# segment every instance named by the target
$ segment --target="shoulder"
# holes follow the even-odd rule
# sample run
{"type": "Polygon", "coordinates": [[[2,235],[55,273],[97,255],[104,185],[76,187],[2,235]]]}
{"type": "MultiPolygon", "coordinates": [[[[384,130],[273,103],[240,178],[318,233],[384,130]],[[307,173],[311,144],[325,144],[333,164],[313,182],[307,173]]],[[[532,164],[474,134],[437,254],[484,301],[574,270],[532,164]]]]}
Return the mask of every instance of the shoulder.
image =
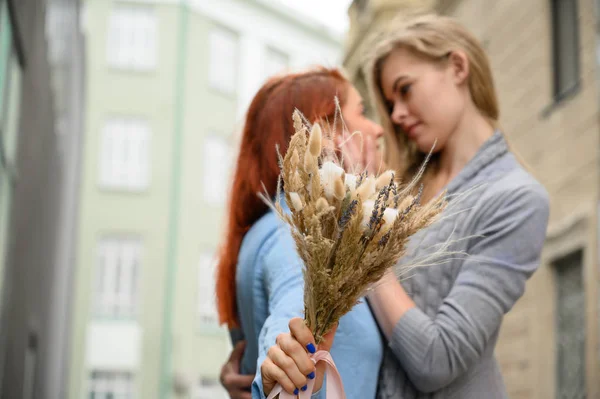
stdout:
{"type": "Polygon", "coordinates": [[[238,261],[238,269],[252,266],[256,263],[257,255],[264,251],[265,247],[272,246],[273,244],[273,237],[281,226],[282,223],[273,211],[269,211],[256,222],[251,227],[244,236],[240,249],[238,261]]]}
{"type": "Polygon", "coordinates": [[[282,253],[287,253],[290,249],[294,249],[294,243],[291,235],[289,226],[272,211],[269,211],[259,219],[249,230],[243,240],[240,258],[250,254],[259,261],[270,258],[282,253]]]}
{"type": "Polygon", "coordinates": [[[512,154],[507,154],[504,160],[498,160],[504,164],[501,173],[497,173],[493,178],[483,182],[482,189],[473,207],[473,223],[479,227],[486,226],[499,228],[508,224],[522,224],[528,226],[541,234],[545,232],[549,215],[550,202],[548,193],[544,186],[540,183],[518,163],[512,154]]]}
{"type": "Polygon", "coordinates": [[[262,248],[266,243],[270,241],[272,237],[277,231],[283,223],[272,210],[267,212],[260,219],[253,224],[244,237],[242,247],[246,247],[258,250],[262,248]]]}
{"type": "Polygon", "coordinates": [[[547,191],[542,184],[538,181],[522,166],[517,161],[512,154],[508,154],[502,162],[509,165],[504,168],[502,172],[497,174],[496,178],[491,180],[482,194],[482,198],[487,205],[484,207],[488,207],[490,203],[501,203],[507,201],[515,201],[522,206],[530,206],[536,208],[545,209],[549,209],[549,196],[547,191]]]}

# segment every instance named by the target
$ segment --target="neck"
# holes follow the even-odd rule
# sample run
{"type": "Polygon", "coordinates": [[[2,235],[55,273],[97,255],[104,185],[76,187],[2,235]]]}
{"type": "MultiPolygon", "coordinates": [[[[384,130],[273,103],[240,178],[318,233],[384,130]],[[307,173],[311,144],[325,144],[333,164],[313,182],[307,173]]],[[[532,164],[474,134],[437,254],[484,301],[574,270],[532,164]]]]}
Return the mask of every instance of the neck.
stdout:
{"type": "Polygon", "coordinates": [[[494,129],[487,119],[482,116],[476,109],[469,109],[458,124],[456,129],[451,133],[448,140],[439,155],[438,174],[446,177],[447,183],[460,172],[475,155],[479,149],[494,133],[494,129]]]}

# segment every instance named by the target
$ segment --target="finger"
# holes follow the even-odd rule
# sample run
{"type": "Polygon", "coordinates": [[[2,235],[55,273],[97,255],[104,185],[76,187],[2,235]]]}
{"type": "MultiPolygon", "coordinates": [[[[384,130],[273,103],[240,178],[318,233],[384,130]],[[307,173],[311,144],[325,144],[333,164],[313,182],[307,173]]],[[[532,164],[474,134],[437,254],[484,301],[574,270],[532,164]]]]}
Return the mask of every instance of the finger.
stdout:
{"type": "Polygon", "coordinates": [[[263,392],[267,395],[271,392],[274,387],[276,383],[279,383],[285,391],[291,394],[297,393],[297,388],[294,384],[288,377],[286,373],[276,365],[273,362],[268,356],[261,366],[261,371],[263,383],[263,392]]]}
{"type": "Polygon", "coordinates": [[[230,393],[230,395],[231,399],[252,399],[252,396],[250,392],[241,391],[237,391],[237,392],[230,393]]]}
{"type": "Polygon", "coordinates": [[[289,328],[292,335],[303,347],[307,349],[309,353],[314,354],[316,350],[315,340],[312,333],[308,327],[305,323],[301,318],[292,318],[289,323],[289,328]]]}
{"type": "Polygon", "coordinates": [[[387,170],[387,169],[383,161],[383,154],[381,149],[378,144],[377,139],[373,139],[373,161],[376,166],[378,171],[383,171],[387,170]]]}
{"type": "Polygon", "coordinates": [[[231,361],[240,361],[243,355],[246,346],[246,342],[247,341],[243,340],[237,343],[231,353],[229,359],[231,361]]]}
{"type": "Polygon", "coordinates": [[[356,169],[362,173],[364,170],[366,165],[364,157],[364,153],[365,149],[363,135],[361,134],[357,134],[352,137],[351,141],[352,145],[352,149],[354,156],[354,162],[356,166],[356,169]]]}
{"type": "Polygon", "coordinates": [[[372,159],[373,151],[373,143],[372,139],[369,135],[365,135],[364,138],[364,149],[363,153],[365,158],[365,162],[369,164],[372,159]]]}
{"type": "Polygon", "coordinates": [[[347,147],[342,138],[341,135],[336,135],[335,140],[335,145],[341,154],[341,157],[343,164],[345,170],[349,170],[351,168],[352,164],[351,156],[349,156],[347,147]]]}
{"type": "Polygon", "coordinates": [[[315,366],[313,362],[310,358],[305,347],[301,344],[290,334],[280,334],[277,338],[277,343],[282,350],[290,357],[293,359],[301,373],[311,379],[315,377],[315,366]]]}
{"type": "Polygon", "coordinates": [[[362,152],[361,141],[362,139],[360,134],[356,134],[347,139],[348,152],[350,152],[355,163],[360,162],[362,163],[362,152]]]}
{"type": "Polygon", "coordinates": [[[269,351],[268,356],[276,366],[285,372],[287,376],[293,383],[295,387],[300,388],[304,387],[307,383],[307,378],[305,374],[301,372],[294,360],[283,351],[279,346],[275,345],[270,348],[269,351]]]}
{"type": "Polygon", "coordinates": [[[255,375],[248,375],[236,374],[230,373],[223,378],[223,384],[231,389],[246,389],[250,388],[254,379],[255,375]]]}
{"type": "Polygon", "coordinates": [[[376,174],[378,171],[379,164],[378,166],[375,161],[376,156],[375,151],[376,151],[373,138],[370,136],[366,135],[364,139],[365,141],[365,147],[363,153],[363,161],[365,165],[369,171],[376,174]]]}
{"type": "Polygon", "coordinates": [[[239,341],[231,353],[227,362],[223,365],[221,369],[220,378],[221,384],[229,390],[232,384],[231,380],[235,381],[241,376],[243,381],[253,376],[246,376],[239,374],[241,357],[246,345],[246,341],[239,341]]]}
{"type": "Polygon", "coordinates": [[[339,148],[340,148],[343,142],[343,138],[342,135],[338,134],[337,133],[334,137],[334,142],[336,147],[339,148]]]}

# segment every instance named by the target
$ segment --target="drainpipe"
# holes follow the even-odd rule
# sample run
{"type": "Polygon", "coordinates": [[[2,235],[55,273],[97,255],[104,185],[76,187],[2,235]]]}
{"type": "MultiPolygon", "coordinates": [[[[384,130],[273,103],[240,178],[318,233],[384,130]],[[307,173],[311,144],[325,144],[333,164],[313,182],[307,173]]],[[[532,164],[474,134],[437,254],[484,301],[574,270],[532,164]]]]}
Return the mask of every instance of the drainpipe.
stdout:
{"type": "MultiPolygon", "coordinates": [[[[600,106],[600,19],[600,0],[594,0],[595,24],[596,31],[595,38],[595,49],[596,83],[597,96],[600,106]]],[[[595,238],[595,248],[593,249],[595,262],[597,266],[597,273],[600,273],[600,184],[597,188],[596,199],[595,219],[596,223],[595,238]]],[[[596,303],[597,337],[597,342],[600,342],[600,285],[599,283],[596,303]]],[[[597,176],[596,181],[600,183],[600,155],[597,162],[596,171],[597,176]]],[[[600,364],[600,345],[597,343],[596,364],[597,368],[600,364]]],[[[600,379],[593,388],[597,393],[600,392],[600,379]]],[[[600,107],[596,110],[597,114],[597,119],[600,125],[600,107]]],[[[600,139],[600,128],[597,133],[600,139]]]]}
{"type": "Polygon", "coordinates": [[[173,368],[172,363],[172,344],[173,298],[175,290],[175,281],[177,269],[177,241],[179,225],[181,164],[182,135],[184,111],[184,97],[187,43],[187,31],[189,15],[187,0],[179,0],[179,9],[180,7],[178,38],[174,99],[175,108],[173,148],[172,153],[172,163],[171,186],[169,209],[169,224],[167,238],[168,245],[166,267],[167,265],[164,292],[163,323],[162,327],[161,358],[159,379],[160,385],[160,399],[167,399],[171,397],[173,368]]]}
{"type": "MultiPolygon", "coordinates": [[[[596,83],[597,97],[600,105],[600,19],[600,0],[594,1],[595,20],[596,34],[595,49],[596,83]]],[[[600,273],[600,184],[597,188],[596,209],[595,219],[596,223],[595,240],[596,244],[593,250],[597,267],[597,273],[600,273]]],[[[596,302],[597,338],[598,342],[600,342],[600,285],[599,283],[598,292],[598,298],[596,302]]],[[[598,157],[596,172],[597,176],[596,181],[600,183],[600,155],[598,157]]],[[[596,367],[599,367],[600,363],[600,345],[597,344],[598,348],[596,355],[596,367]]],[[[600,390],[600,380],[598,380],[594,388],[597,394],[600,390]]],[[[600,107],[596,110],[597,114],[597,119],[600,125],[600,107]]],[[[600,138],[600,128],[597,133],[600,138]]]]}

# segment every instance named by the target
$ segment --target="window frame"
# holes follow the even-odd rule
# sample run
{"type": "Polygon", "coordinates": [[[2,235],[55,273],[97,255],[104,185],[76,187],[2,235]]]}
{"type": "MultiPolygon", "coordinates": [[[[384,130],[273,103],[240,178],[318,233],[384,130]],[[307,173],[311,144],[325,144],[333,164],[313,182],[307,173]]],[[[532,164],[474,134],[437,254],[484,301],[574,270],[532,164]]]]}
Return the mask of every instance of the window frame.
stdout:
{"type": "Polygon", "coordinates": [[[98,164],[98,187],[102,190],[110,191],[143,192],[149,189],[151,184],[152,154],[152,129],[150,121],[145,118],[129,116],[112,116],[105,119],[100,134],[98,164]],[[137,157],[126,157],[121,154],[122,159],[118,159],[119,155],[114,148],[118,148],[122,151],[137,152],[137,157]]]}
{"type": "Polygon", "coordinates": [[[238,88],[240,77],[240,72],[239,63],[241,55],[240,35],[235,31],[219,25],[214,25],[210,30],[208,36],[208,82],[209,88],[221,94],[234,97],[238,95],[238,88]],[[233,60],[216,60],[214,48],[216,37],[225,38],[226,40],[230,39],[233,46],[233,60]],[[234,75],[224,79],[225,83],[219,80],[223,69],[223,63],[230,62],[233,66],[232,74],[234,75]],[[232,85],[229,88],[228,84],[232,85]]]}
{"type": "Polygon", "coordinates": [[[94,396],[98,393],[94,385],[98,385],[103,388],[106,386],[105,390],[98,392],[106,396],[107,393],[111,393],[112,397],[126,399],[134,399],[136,396],[136,375],[133,371],[115,370],[93,369],[88,372],[87,397],[93,397],[90,395],[94,394],[94,396]],[[118,386],[117,383],[121,383],[121,386],[126,387],[125,392],[119,392],[115,390],[115,386],[118,386]],[[98,379],[94,379],[95,374],[99,374],[104,375],[104,381],[98,379]],[[122,378],[119,380],[116,378],[118,377],[122,378]],[[126,384],[122,384],[125,380],[126,384]]]}
{"type": "Polygon", "coordinates": [[[140,296],[141,276],[143,265],[144,246],[141,237],[132,235],[107,235],[98,238],[96,245],[96,251],[95,266],[93,276],[93,307],[92,314],[94,319],[102,319],[135,320],[140,317],[140,307],[141,303],[140,296]],[[123,252],[128,252],[131,257],[128,264],[123,252]],[[112,263],[108,260],[111,256],[115,259],[112,263]],[[127,283],[128,289],[122,289],[127,283]],[[121,278],[117,281],[116,277],[121,278]]]}
{"type": "Polygon", "coordinates": [[[234,153],[229,138],[221,134],[210,132],[203,137],[203,145],[202,152],[203,156],[202,177],[202,197],[204,202],[210,206],[220,206],[225,204],[231,188],[231,173],[234,166],[234,153]],[[219,152],[215,156],[216,148],[213,144],[224,144],[222,148],[224,151],[223,155],[219,152]],[[219,158],[221,168],[215,168],[213,163],[217,161],[211,157],[219,158]],[[216,182],[221,185],[214,188],[212,182],[216,182]],[[216,177],[211,175],[218,172],[223,173],[216,177]]]}
{"type": "MultiPolygon", "coordinates": [[[[560,312],[563,307],[565,298],[561,294],[561,288],[560,284],[564,282],[564,273],[566,268],[576,267],[579,273],[578,288],[575,292],[581,293],[583,305],[581,309],[581,318],[582,325],[578,331],[584,335],[581,343],[581,352],[579,358],[581,370],[579,387],[583,390],[583,394],[587,397],[587,378],[586,374],[587,370],[586,359],[587,332],[586,319],[586,288],[584,275],[585,269],[585,254],[583,248],[578,248],[557,258],[552,262],[552,266],[555,283],[555,297],[554,301],[556,310],[554,323],[555,335],[555,349],[556,357],[555,372],[556,378],[555,382],[556,392],[556,397],[560,399],[561,389],[561,383],[564,383],[564,377],[566,374],[561,368],[563,365],[561,353],[573,353],[572,348],[563,351],[561,346],[564,335],[561,326],[561,316],[560,312]],[[578,263],[572,264],[574,258],[578,263]]],[[[569,373],[573,370],[569,369],[569,373]]]]}
{"type": "Polygon", "coordinates": [[[114,3],[108,18],[106,41],[106,62],[109,68],[120,71],[145,72],[151,72],[157,69],[159,57],[159,19],[153,6],[149,4],[124,4],[114,3]],[[127,45],[122,38],[132,36],[138,39],[133,41],[136,45],[127,45]],[[137,43],[142,36],[144,42],[151,41],[150,45],[142,47],[137,43]],[[148,26],[141,25],[141,21],[147,18],[148,26]],[[127,35],[118,33],[125,28],[127,35]],[[142,31],[135,32],[136,28],[144,27],[142,31]],[[125,23],[119,20],[125,18],[125,23]],[[143,48],[146,52],[142,53],[143,48]],[[143,31],[145,35],[141,36],[143,31]]]}
{"type": "Polygon", "coordinates": [[[552,58],[552,89],[553,99],[555,103],[559,103],[572,96],[580,90],[581,80],[581,61],[580,40],[579,9],[578,0],[550,0],[551,22],[552,58]],[[574,43],[570,43],[569,48],[562,48],[561,32],[561,28],[566,24],[565,17],[561,12],[561,2],[567,2],[573,7],[571,11],[574,17],[573,24],[573,36],[574,43]],[[564,59],[574,63],[572,67],[574,71],[573,83],[569,85],[563,81],[562,63],[564,59]],[[566,57],[565,52],[575,51],[575,56],[566,57]]]}
{"type": "Polygon", "coordinates": [[[197,271],[197,298],[196,311],[199,327],[203,329],[211,329],[219,327],[218,320],[218,314],[216,308],[216,303],[215,276],[217,260],[213,251],[203,251],[200,255],[197,271]],[[207,302],[207,297],[210,297],[207,302]]]}

